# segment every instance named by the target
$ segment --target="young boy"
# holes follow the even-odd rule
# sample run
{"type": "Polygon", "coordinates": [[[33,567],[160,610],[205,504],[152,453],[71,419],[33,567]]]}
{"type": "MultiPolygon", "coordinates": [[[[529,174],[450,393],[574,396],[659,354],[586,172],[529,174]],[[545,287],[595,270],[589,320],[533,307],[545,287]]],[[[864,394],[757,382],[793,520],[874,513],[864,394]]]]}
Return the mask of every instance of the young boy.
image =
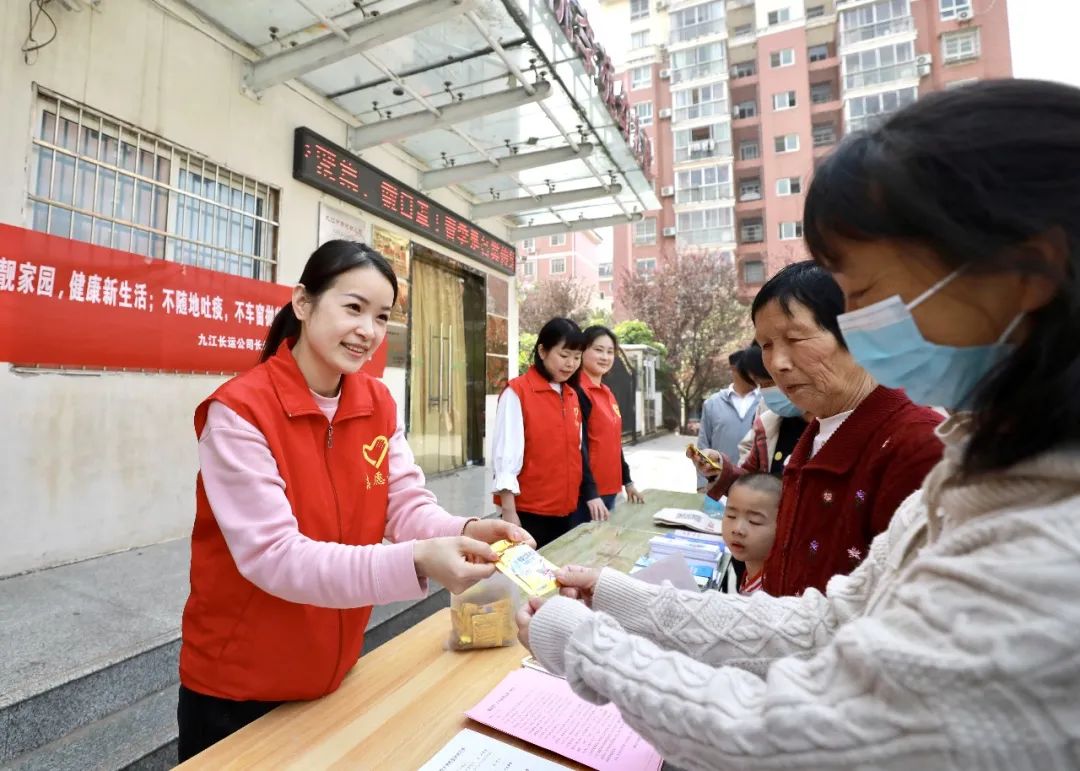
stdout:
{"type": "Polygon", "coordinates": [[[764,563],[772,548],[776,531],[776,521],[782,484],[778,477],[765,473],[753,473],[737,478],[729,489],[722,527],[723,539],[733,558],[744,563],[746,569],[738,589],[739,594],[746,595],[752,594],[761,588],[764,563]]]}

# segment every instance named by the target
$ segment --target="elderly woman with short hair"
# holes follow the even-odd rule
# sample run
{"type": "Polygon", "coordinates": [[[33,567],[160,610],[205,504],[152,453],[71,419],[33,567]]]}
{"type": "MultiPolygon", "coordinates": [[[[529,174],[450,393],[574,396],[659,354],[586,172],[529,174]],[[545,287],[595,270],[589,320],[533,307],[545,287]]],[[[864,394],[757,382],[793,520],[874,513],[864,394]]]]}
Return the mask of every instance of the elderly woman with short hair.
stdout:
{"type": "MultiPolygon", "coordinates": [[[[861,563],[874,536],[884,531],[900,503],[920,486],[930,469],[940,460],[943,447],[933,431],[943,418],[931,409],[912,403],[903,392],[880,386],[849,354],[836,318],[844,312],[844,296],[838,284],[826,270],[809,261],[786,266],[760,289],[750,310],[765,367],[786,396],[802,411],[816,416],[793,449],[783,473],[783,489],[773,550],[764,567],[763,589],[774,596],[799,594],[811,587],[822,591],[833,574],[846,574],[861,563]]],[[[708,495],[718,500],[744,471],[724,456],[722,472],[714,476],[708,495]]]]}

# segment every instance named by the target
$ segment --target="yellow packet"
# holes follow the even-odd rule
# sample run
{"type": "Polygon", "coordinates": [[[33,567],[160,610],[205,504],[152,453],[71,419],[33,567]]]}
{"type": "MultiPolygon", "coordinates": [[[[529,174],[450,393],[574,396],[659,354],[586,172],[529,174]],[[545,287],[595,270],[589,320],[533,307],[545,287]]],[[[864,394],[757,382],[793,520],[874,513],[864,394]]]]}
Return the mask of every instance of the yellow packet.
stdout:
{"type": "Polygon", "coordinates": [[[492,544],[492,548],[500,557],[495,567],[511,580],[528,595],[534,597],[546,597],[558,591],[555,574],[558,568],[528,545],[503,540],[492,544]]]}

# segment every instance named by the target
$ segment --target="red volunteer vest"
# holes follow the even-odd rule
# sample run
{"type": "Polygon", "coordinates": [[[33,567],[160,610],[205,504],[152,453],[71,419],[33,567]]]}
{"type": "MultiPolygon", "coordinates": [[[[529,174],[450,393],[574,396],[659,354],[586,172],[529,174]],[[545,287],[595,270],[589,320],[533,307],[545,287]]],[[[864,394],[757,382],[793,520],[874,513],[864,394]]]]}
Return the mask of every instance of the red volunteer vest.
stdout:
{"type": "MultiPolygon", "coordinates": [[[[358,659],[371,607],[340,610],[290,602],[262,591],[239,573],[210,507],[200,474],[197,480],[195,522],[192,535],[191,592],[183,613],[180,679],[185,686],[200,693],[237,700],[308,700],[333,692],[358,659]]],[[[211,401],[220,401],[261,431],[274,457],[301,533],[314,540],[352,545],[381,543],[386,523],[389,478],[388,447],[395,428],[396,407],[385,385],[362,372],[343,379],[338,410],[331,425],[315,403],[288,347],[285,343],[271,359],[228,381],[195,410],[195,434],[201,436],[211,401]]]]}
{"type": "Polygon", "coordinates": [[[524,462],[518,477],[520,492],[516,499],[516,506],[519,511],[550,516],[567,516],[576,509],[582,477],[581,438],[581,413],[576,393],[569,384],[563,384],[561,395],[554,391],[549,383],[533,366],[525,374],[511,380],[508,385],[518,396],[522,407],[525,438],[524,462]]]}
{"type": "Polygon", "coordinates": [[[605,384],[595,385],[588,376],[583,376],[582,381],[592,405],[588,423],[588,445],[590,457],[590,466],[597,488],[598,494],[602,496],[618,494],[622,489],[622,417],[615,395],[605,384]]]}

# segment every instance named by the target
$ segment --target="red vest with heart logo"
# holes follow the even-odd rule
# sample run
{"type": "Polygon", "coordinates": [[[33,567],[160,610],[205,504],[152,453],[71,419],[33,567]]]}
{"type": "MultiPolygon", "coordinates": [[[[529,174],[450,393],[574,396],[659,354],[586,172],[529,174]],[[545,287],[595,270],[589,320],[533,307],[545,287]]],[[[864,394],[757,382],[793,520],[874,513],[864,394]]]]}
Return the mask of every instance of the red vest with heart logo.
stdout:
{"type": "Polygon", "coordinates": [[[564,384],[559,393],[534,367],[530,367],[525,374],[511,380],[507,386],[516,393],[521,404],[524,426],[524,455],[522,468],[518,475],[520,493],[515,500],[518,511],[549,516],[568,516],[577,508],[583,472],[581,450],[582,428],[580,407],[576,392],[569,384],[564,384]]]}
{"type": "MultiPolygon", "coordinates": [[[[180,675],[183,685],[203,694],[237,700],[308,700],[335,691],[359,656],[371,607],[342,610],[293,603],[264,592],[239,573],[209,504],[200,475],[197,480],[195,522],[192,537],[191,592],[183,614],[180,675]]],[[[331,425],[318,407],[290,351],[291,343],[281,345],[275,356],[224,384],[195,410],[195,434],[202,435],[210,402],[219,401],[262,432],[275,459],[300,532],[313,540],[351,545],[376,544],[382,542],[387,516],[389,475],[388,447],[395,429],[396,405],[384,384],[361,372],[343,378],[338,410],[331,425]]]]}
{"type": "Polygon", "coordinates": [[[593,406],[588,420],[587,433],[590,467],[598,492],[601,496],[618,494],[622,489],[622,418],[620,408],[613,392],[604,384],[595,384],[586,376],[582,376],[582,385],[593,406]]]}

